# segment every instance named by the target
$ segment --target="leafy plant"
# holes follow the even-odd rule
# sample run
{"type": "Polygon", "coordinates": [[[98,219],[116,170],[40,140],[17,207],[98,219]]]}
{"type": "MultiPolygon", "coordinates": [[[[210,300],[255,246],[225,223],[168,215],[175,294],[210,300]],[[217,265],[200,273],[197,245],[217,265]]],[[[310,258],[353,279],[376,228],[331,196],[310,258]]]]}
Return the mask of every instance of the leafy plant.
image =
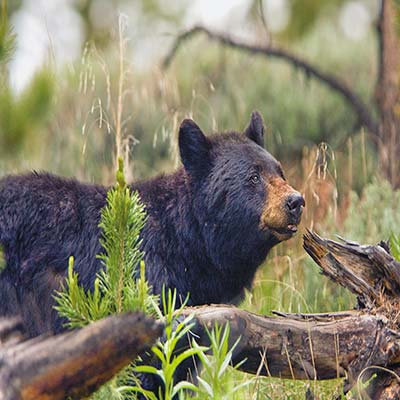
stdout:
{"type": "MultiPolygon", "coordinates": [[[[238,385],[230,385],[230,372],[228,368],[232,363],[232,358],[233,352],[240,340],[240,338],[230,347],[229,342],[230,327],[227,323],[224,328],[221,326],[215,326],[213,330],[207,331],[210,341],[210,345],[211,357],[206,355],[204,351],[200,350],[198,354],[204,369],[202,376],[198,378],[200,385],[200,397],[207,399],[231,399],[233,395],[252,382],[252,380],[246,380],[238,385]]],[[[233,366],[234,371],[246,360],[244,360],[233,366]]],[[[194,340],[194,347],[199,348],[196,342],[194,340]]]]}
{"type": "Polygon", "coordinates": [[[79,285],[78,278],[78,274],[73,270],[74,262],[74,258],[70,256],[68,274],[66,282],[61,291],[57,292],[56,297],[57,304],[55,307],[59,314],[67,319],[66,326],[70,328],[79,328],[104,317],[110,315],[108,302],[100,290],[100,281],[98,277],[95,279],[93,291],[87,291],[79,285]]]}
{"type": "Polygon", "coordinates": [[[103,262],[106,268],[99,273],[99,283],[101,290],[110,306],[110,313],[117,313],[140,310],[150,314],[154,314],[152,298],[149,294],[149,287],[144,278],[144,266],[142,262],[141,273],[141,279],[137,280],[133,279],[137,274],[137,267],[143,259],[144,254],[140,249],[140,233],[145,224],[146,214],[137,192],[131,193],[126,184],[123,173],[123,162],[119,158],[119,168],[117,174],[117,185],[116,189],[109,191],[107,197],[107,205],[102,211],[100,226],[104,232],[100,241],[105,252],[98,256],[103,262]]]}
{"type": "MultiPolygon", "coordinates": [[[[192,383],[185,380],[178,382],[174,382],[174,375],[179,366],[187,359],[193,357],[202,357],[208,348],[203,346],[194,346],[182,351],[179,347],[194,325],[193,321],[193,315],[190,315],[181,320],[182,310],[186,303],[186,300],[179,309],[176,309],[176,302],[177,294],[168,289],[168,293],[163,292],[162,298],[162,302],[165,327],[165,339],[159,341],[152,349],[152,351],[160,363],[160,368],[150,365],[139,365],[134,368],[135,372],[142,373],[148,373],[156,375],[160,377],[164,385],[160,390],[157,396],[153,393],[140,388],[132,388],[127,390],[140,392],[152,400],[162,399],[165,400],[172,400],[174,396],[182,394],[186,390],[197,392],[198,388],[192,383]]],[[[158,316],[162,317],[162,313],[158,316]]]]}
{"type": "Polygon", "coordinates": [[[60,314],[68,319],[67,325],[71,328],[81,327],[91,322],[112,314],[140,310],[154,315],[154,304],[157,298],[150,294],[150,288],[145,279],[145,271],[142,252],[140,248],[140,232],[144,225],[146,217],[144,209],[137,193],[132,193],[126,184],[123,174],[123,163],[120,159],[117,175],[117,186],[107,193],[107,204],[102,211],[100,226],[103,231],[101,242],[104,252],[98,256],[103,262],[105,268],[98,272],[94,285],[93,291],[86,291],[79,285],[77,273],[73,271],[73,258],[70,259],[68,275],[65,286],[56,296],[58,304],[56,308],[60,314]],[[137,281],[134,277],[138,275],[137,266],[141,264],[140,277],[137,281]]]}
{"type": "MultiPolygon", "coordinates": [[[[150,314],[155,315],[157,307],[158,297],[149,293],[151,289],[145,278],[145,267],[143,261],[143,254],[140,248],[140,232],[144,225],[146,218],[145,211],[137,193],[132,193],[126,184],[123,173],[123,163],[120,158],[117,174],[117,186],[108,192],[106,207],[102,210],[100,225],[103,231],[101,242],[104,252],[98,256],[103,261],[104,267],[98,274],[94,282],[93,290],[86,291],[79,284],[78,275],[73,269],[73,257],[70,258],[67,278],[63,287],[55,296],[57,303],[56,308],[60,315],[67,319],[66,327],[75,328],[85,326],[91,322],[112,314],[140,310],[150,314]],[[140,278],[134,279],[138,274],[137,268],[140,264],[140,278]]],[[[130,368],[127,368],[106,385],[93,395],[92,399],[113,399],[124,398],[121,393],[122,389],[132,382],[130,368]]]]}

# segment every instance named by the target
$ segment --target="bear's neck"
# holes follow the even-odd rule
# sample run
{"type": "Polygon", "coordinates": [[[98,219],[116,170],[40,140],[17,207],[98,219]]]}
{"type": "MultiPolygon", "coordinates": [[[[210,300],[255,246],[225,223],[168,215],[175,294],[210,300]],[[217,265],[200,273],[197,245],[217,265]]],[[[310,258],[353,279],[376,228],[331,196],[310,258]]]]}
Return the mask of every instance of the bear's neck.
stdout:
{"type": "Polygon", "coordinates": [[[257,267],[263,262],[271,247],[278,242],[261,238],[256,235],[251,236],[247,232],[229,224],[213,224],[212,216],[202,215],[202,200],[195,195],[182,168],[173,174],[159,176],[152,179],[134,184],[131,188],[138,191],[148,213],[148,221],[142,233],[147,268],[147,273],[151,284],[156,286],[161,282],[171,287],[184,288],[191,293],[190,304],[195,304],[230,302],[234,299],[240,297],[245,287],[250,287],[257,267]],[[208,288],[198,288],[205,284],[208,288]],[[163,274],[162,270],[169,271],[163,274]]]}

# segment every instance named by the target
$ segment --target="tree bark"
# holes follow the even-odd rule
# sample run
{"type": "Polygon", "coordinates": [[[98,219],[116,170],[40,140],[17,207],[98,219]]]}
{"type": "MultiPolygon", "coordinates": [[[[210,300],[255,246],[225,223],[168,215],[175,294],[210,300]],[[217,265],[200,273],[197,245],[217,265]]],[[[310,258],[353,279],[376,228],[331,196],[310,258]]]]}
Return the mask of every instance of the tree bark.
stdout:
{"type": "Polygon", "coordinates": [[[81,398],[93,392],[104,383],[110,379],[119,371],[135,359],[137,355],[148,349],[162,333],[162,325],[140,314],[125,314],[110,317],[94,323],[82,329],[47,338],[37,338],[16,344],[22,338],[20,326],[16,320],[8,320],[0,322],[0,337],[7,337],[0,348],[0,400],[50,400],[64,399],[70,397],[76,399],[81,398]]]}
{"type": "MultiPolygon", "coordinates": [[[[322,273],[328,276],[333,281],[347,288],[358,296],[358,309],[371,316],[375,315],[381,319],[381,324],[391,331],[396,336],[400,336],[400,263],[391,256],[388,243],[382,242],[375,246],[369,245],[363,245],[353,242],[349,242],[342,239],[342,243],[322,238],[309,230],[304,237],[304,248],[321,268],[322,273]]],[[[400,361],[396,355],[393,362],[374,363],[372,362],[365,366],[366,370],[362,377],[366,381],[374,371],[376,375],[367,391],[371,399],[390,400],[400,399],[400,381],[399,377],[400,367],[400,361]]],[[[382,352],[398,354],[399,341],[396,339],[382,348],[382,352]]]]}
{"type": "Polygon", "coordinates": [[[395,189],[400,187],[400,74],[400,40],[398,28],[398,21],[400,17],[400,5],[393,0],[381,0],[381,7],[377,26],[378,36],[379,73],[376,88],[376,96],[380,117],[380,129],[379,158],[381,169],[386,177],[395,189]]]}

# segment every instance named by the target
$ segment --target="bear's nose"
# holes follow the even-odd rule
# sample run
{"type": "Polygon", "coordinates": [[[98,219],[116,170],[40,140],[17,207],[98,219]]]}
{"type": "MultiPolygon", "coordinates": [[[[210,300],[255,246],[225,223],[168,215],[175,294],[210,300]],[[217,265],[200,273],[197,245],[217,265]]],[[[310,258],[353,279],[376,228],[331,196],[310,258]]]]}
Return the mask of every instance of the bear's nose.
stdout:
{"type": "Polygon", "coordinates": [[[303,197],[300,193],[296,192],[288,196],[286,204],[286,206],[290,213],[291,214],[296,217],[300,217],[302,212],[302,207],[306,206],[305,205],[305,201],[303,197]]]}

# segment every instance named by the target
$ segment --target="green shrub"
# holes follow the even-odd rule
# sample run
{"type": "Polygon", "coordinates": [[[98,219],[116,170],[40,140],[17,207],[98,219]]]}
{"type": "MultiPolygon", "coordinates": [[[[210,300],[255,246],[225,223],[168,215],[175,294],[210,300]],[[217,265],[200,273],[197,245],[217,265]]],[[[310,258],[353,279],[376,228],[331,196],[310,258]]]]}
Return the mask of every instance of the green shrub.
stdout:
{"type": "Polygon", "coordinates": [[[150,314],[155,314],[154,305],[157,299],[150,294],[150,288],[144,278],[144,264],[141,268],[141,277],[137,280],[132,278],[138,275],[137,269],[143,258],[143,254],[140,250],[140,232],[144,225],[146,218],[144,208],[137,193],[131,193],[124,180],[122,160],[120,160],[116,187],[110,190],[107,195],[107,204],[102,211],[100,226],[103,232],[100,241],[104,250],[98,257],[103,261],[104,269],[98,272],[94,285],[94,290],[86,292],[83,288],[79,286],[77,274],[73,270],[73,262],[71,258],[65,288],[57,294],[57,311],[68,320],[68,326],[72,328],[81,327],[91,322],[112,314],[140,310],[150,314]]]}
{"type": "Polygon", "coordinates": [[[388,240],[392,234],[399,235],[400,231],[400,190],[393,190],[390,183],[380,178],[374,178],[373,182],[365,186],[360,196],[353,192],[350,195],[350,204],[347,211],[347,216],[344,225],[343,236],[348,239],[363,243],[375,244],[381,240],[388,240]]]}
{"type": "MultiPolygon", "coordinates": [[[[77,273],[73,271],[73,258],[70,259],[68,274],[65,284],[62,290],[56,294],[57,304],[56,308],[60,315],[67,318],[67,326],[71,328],[78,328],[112,314],[140,310],[151,315],[156,315],[158,298],[150,293],[151,289],[145,279],[143,259],[143,254],[140,250],[140,243],[139,234],[144,225],[146,218],[144,208],[137,193],[132,193],[126,185],[123,173],[123,163],[120,159],[117,174],[117,186],[107,193],[107,203],[101,214],[101,220],[100,225],[103,231],[101,242],[104,252],[98,256],[103,261],[104,267],[96,276],[93,291],[86,291],[79,285],[77,273]],[[138,265],[141,265],[140,279],[133,279],[137,274],[138,265]]],[[[93,395],[93,399],[121,399],[121,388],[129,384],[132,380],[129,368],[112,379],[110,383],[93,395]]]]}

